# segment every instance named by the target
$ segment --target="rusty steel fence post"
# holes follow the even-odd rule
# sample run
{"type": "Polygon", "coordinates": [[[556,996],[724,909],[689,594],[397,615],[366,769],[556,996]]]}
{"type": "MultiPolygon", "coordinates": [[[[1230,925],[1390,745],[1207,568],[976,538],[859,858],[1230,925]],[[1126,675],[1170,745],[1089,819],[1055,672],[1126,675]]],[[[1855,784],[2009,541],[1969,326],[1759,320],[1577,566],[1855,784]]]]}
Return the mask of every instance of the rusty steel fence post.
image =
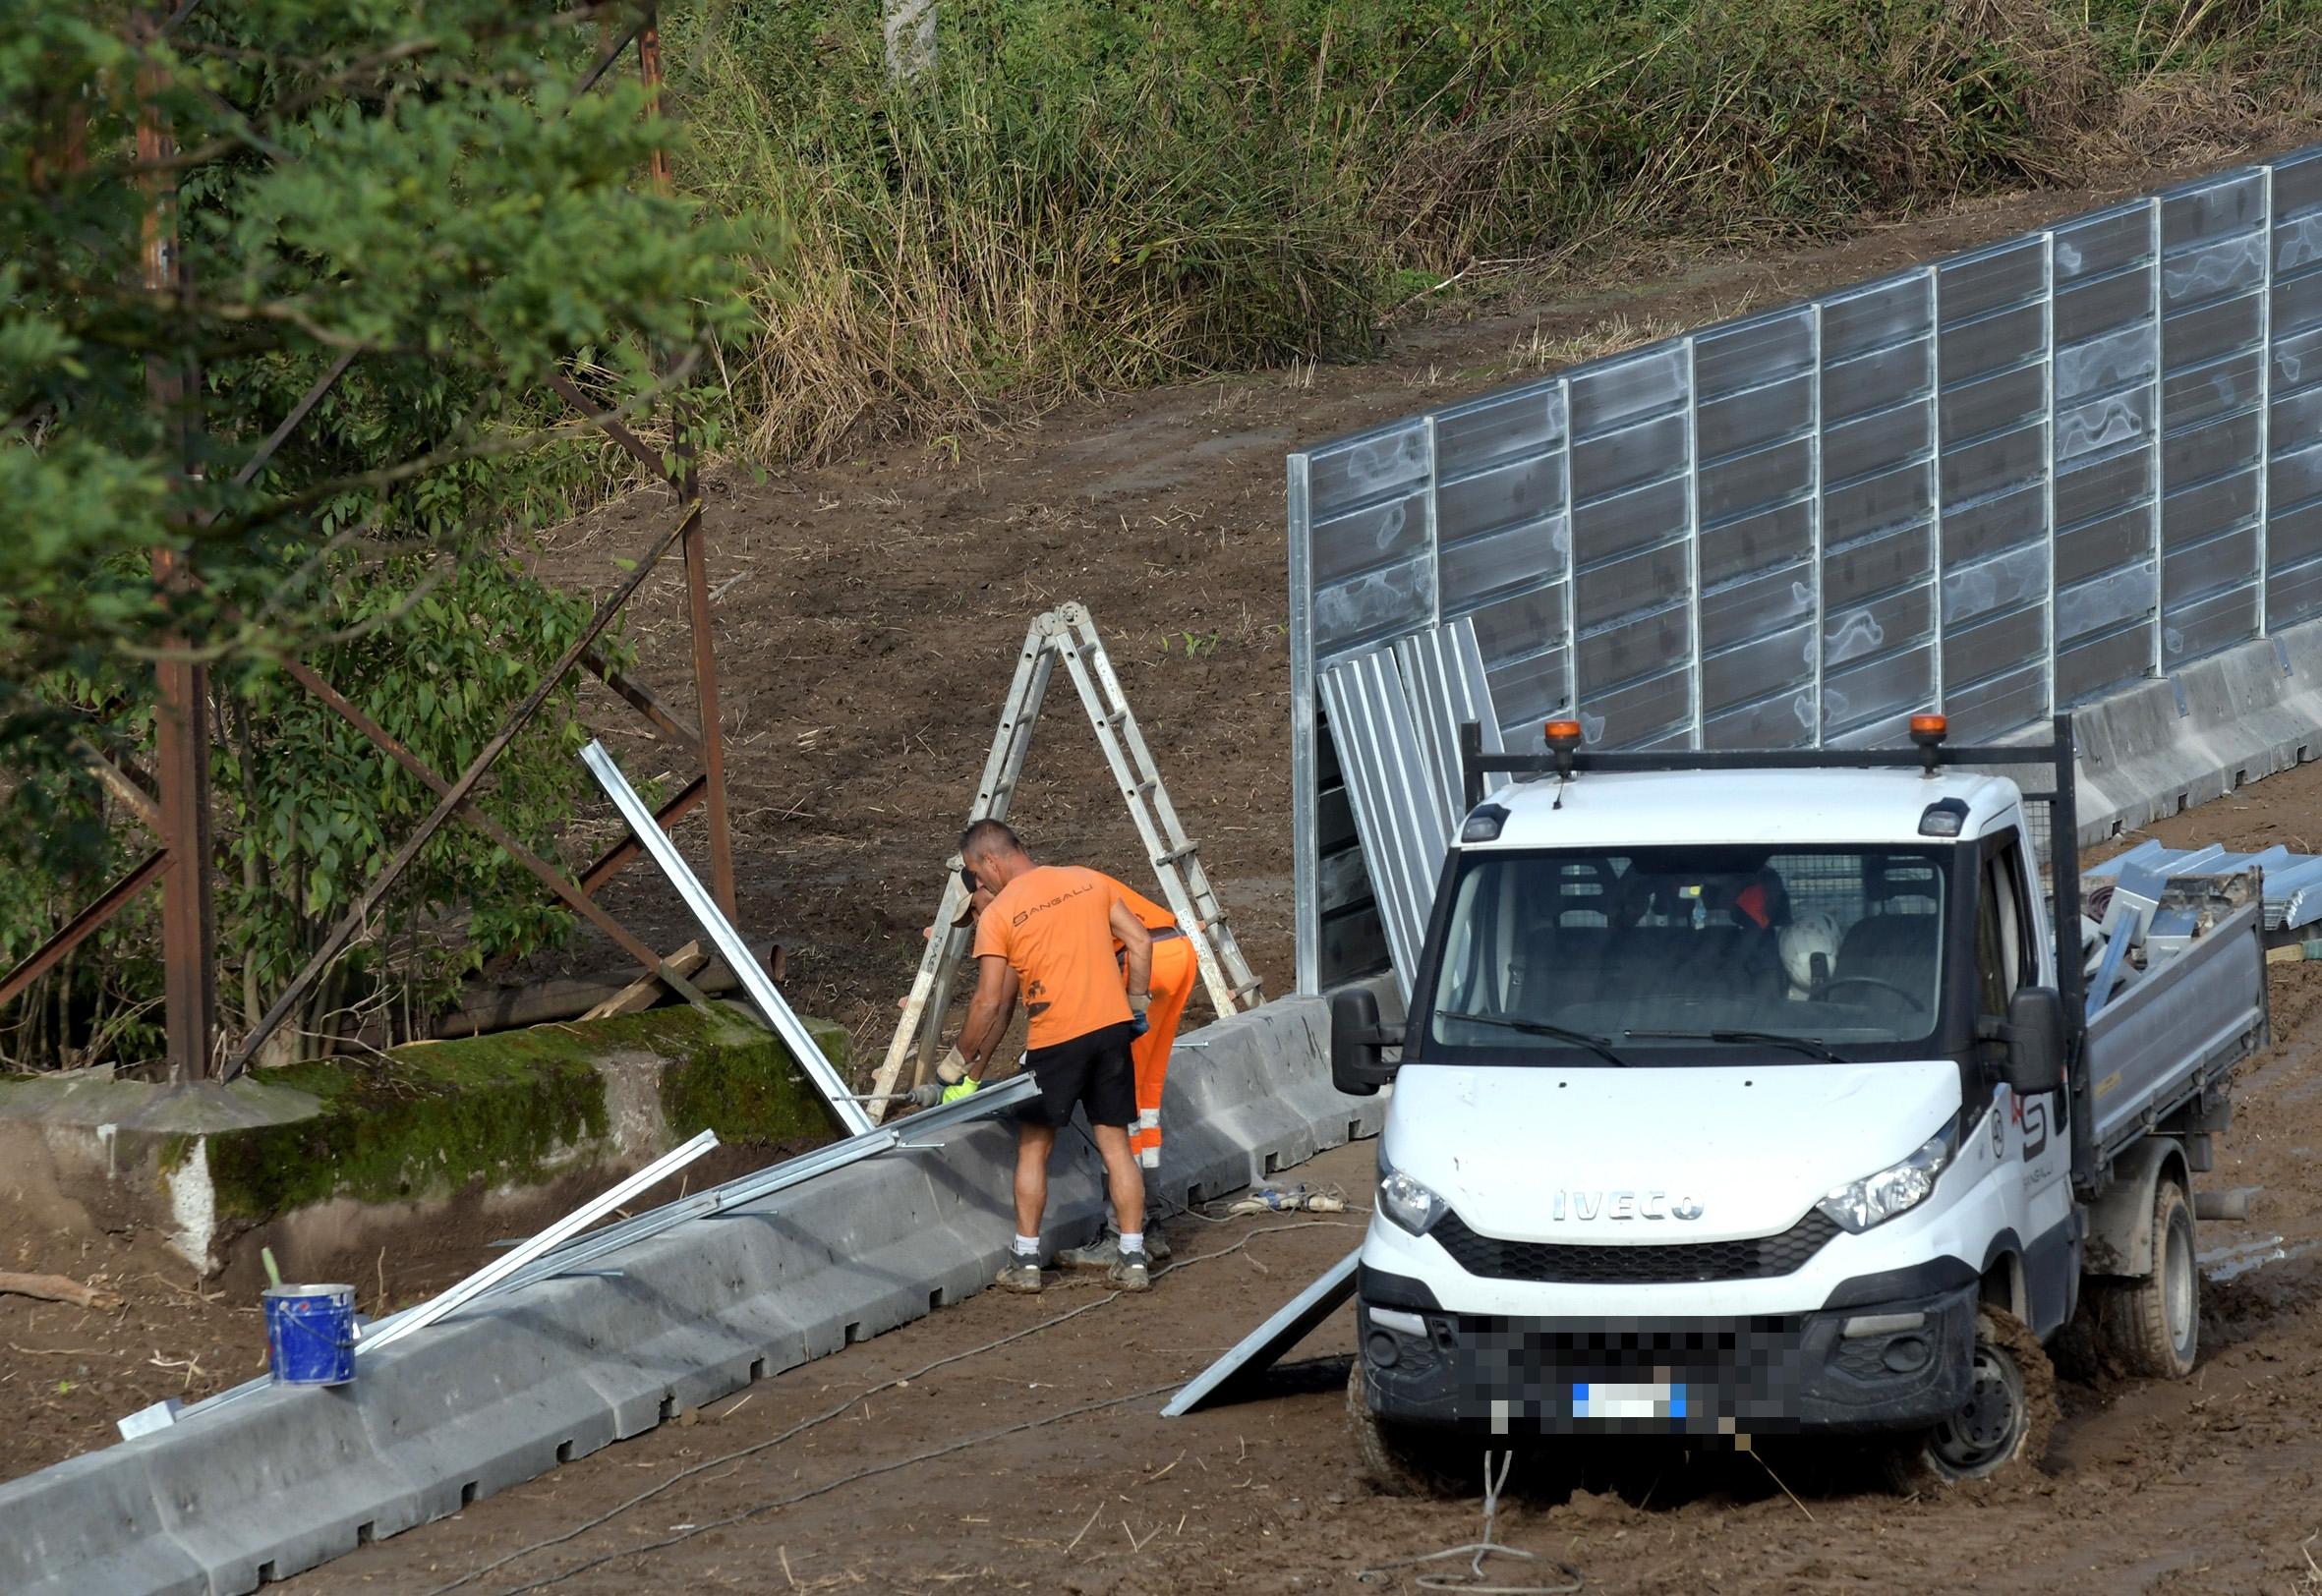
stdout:
{"type": "MultiPolygon", "coordinates": [[[[690,638],[707,800],[712,894],[720,909],[730,919],[735,915],[735,886],[707,565],[707,533],[697,515],[684,535],[683,551],[690,638]]],[[[671,407],[675,468],[671,481],[681,501],[694,502],[699,498],[697,445],[686,405],[673,397],[671,407]]],[[[657,9],[647,8],[637,38],[640,74],[646,90],[648,115],[659,118],[664,81],[657,9]]],[[[657,191],[666,195],[673,188],[668,152],[657,144],[650,159],[651,178],[657,191]]]]}
{"type": "MultiPolygon", "coordinates": [[[[162,656],[155,664],[157,814],[167,865],[161,880],[165,1020],[168,1070],[174,1083],[195,1080],[210,1073],[216,1031],[216,964],[212,888],[207,669],[188,655],[187,642],[172,629],[159,640],[162,656]]],[[[173,181],[164,172],[175,143],[156,103],[162,85],[159,68],[149,57],[139,69],[138,155],[151,193],[142,225],[143,286],[160,302],[173,301],[180,288],[173,181]]],[[[189,466],[190,409],[198,394],[182,362],[155,354],[146,359],[150,401],[183,470],[189,466]]],[[[194,575],[176,550],[161,547],[152,554],[152,573],[164,600],[191,588],[194,575]]],[[[139,14],[140,43],[149,49],[159,31],[150,14],[139,14]]]]}

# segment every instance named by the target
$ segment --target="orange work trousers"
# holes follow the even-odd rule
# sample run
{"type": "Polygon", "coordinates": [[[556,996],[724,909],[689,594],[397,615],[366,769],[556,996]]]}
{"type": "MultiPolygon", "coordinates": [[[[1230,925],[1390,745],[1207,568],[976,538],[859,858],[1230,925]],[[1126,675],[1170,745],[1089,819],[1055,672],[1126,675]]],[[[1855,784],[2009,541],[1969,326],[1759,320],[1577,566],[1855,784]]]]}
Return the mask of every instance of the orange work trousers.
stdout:
{"type": "Polygon", "coordinates": [[[1198,961],[1190,939],[1181,936],[1156,941],[1152,948],[1147,1031],[1132,1042],[1132,1051],[1138,1117],[1132,1131],[1132,1145],[1142,1168],[1157,1168],[1162,1142],[1159,1112],[1174,1040],[1186,1004],[1198,979],[1198,961]]]}

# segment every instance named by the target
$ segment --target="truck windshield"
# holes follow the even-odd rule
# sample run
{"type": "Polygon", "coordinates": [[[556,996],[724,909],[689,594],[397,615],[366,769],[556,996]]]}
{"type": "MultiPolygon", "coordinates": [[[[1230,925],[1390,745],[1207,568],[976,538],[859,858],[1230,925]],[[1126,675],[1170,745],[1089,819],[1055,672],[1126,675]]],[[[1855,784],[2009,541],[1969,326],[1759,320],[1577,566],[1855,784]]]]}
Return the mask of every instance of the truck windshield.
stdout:
{"type": "Polygon", "coordinates": [[[1672,847],[1622,851],[1482,852],[1469,856],[1452,886],[1424,1036],[1428,1054],[1475,1054],[1476,1061],[1644,1065],[1710,1062],[1724,1049],[1754,1048],[1785,1061],[1894,1057],[1899,1046],[1926,1042],[1936,1031],[1940,1002],[1948,850],[1875,847],[1760,849],[1672,847]]]}

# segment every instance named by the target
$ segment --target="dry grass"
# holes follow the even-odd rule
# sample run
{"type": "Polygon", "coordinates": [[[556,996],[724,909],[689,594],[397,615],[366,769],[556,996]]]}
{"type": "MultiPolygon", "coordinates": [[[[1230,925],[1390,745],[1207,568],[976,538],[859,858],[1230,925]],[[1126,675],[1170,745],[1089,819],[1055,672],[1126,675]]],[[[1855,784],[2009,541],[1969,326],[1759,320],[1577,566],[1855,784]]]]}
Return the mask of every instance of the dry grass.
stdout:
{"type": "Polygon", "coordinates": [[[861,434],[953,434],[1075,394],[1358,352],[1390,325],[1517,282],[1538,289],[1653,246],[1692,253],[1825,236],[1971,194],[2097,177],[2126,161],[2219,159],[2293,125],[2316,104],[2318,47],[2291,0],[1680,0],[1657,6],[1515,11],[1453,0],[1388,26],[1347,0],[1252,0],[1236,7],[1124,13],[1094,0],[946,0],[943,68],[935,85],[896,93],[881,82],[875,37],[784,0],[759,0],[687,23],[677,86],[697,142],[685,177],[713,205],[774,212],[788,226],[790,253],[757,289],[759,334],[721,356],[731,449],[769,464],[824,459],[861,434]]]}

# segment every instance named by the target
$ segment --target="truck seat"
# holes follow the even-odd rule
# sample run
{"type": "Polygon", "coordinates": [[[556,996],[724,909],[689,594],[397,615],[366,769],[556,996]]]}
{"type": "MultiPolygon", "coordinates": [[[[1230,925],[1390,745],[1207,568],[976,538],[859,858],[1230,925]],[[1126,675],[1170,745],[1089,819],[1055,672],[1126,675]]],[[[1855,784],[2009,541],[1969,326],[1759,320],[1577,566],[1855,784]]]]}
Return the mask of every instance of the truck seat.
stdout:
{"type": "Polygon", "coordinates": [[[1941,916],[1925,913],[1887,913],[1869,916],[1848,929],[1842,938],[1831,979],[1858,976],[1882,981],[1910,992],[1927,992],[1938,955],[1937,940],[1941,916]]]}

